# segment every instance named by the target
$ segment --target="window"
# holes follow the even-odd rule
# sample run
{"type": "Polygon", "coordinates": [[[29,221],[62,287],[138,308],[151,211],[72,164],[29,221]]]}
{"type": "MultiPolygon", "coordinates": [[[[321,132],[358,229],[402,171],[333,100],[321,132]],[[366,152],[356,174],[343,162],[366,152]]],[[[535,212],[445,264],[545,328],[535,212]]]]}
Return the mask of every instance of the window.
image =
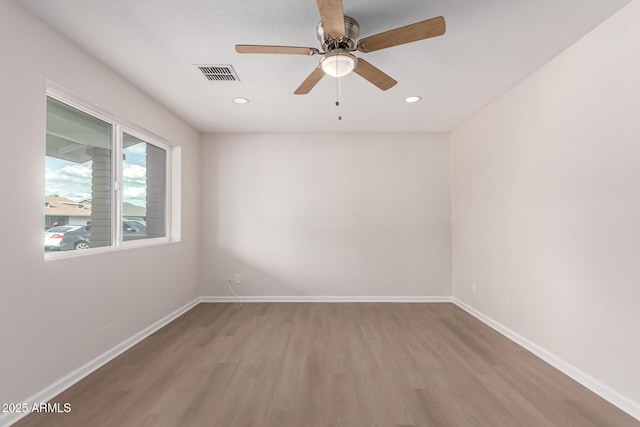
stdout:
{"type": "Polygon", "coordinates": [[[50,93],[47,99],[45,174],[45,242],[44,249],[46,253],[124,246],[136,244],[167,241],[169,225],[169,195],[168,191],[170,155],[169,146],[145,133],[82,105],[62,95],[50,93]]]}
{"type": "Polygon", "coordinates": [[[123,136],[123,178],[122,182],[123,202],[123,240],[157,237],[162,237],[166,235],[166,186],[167,154],[166,150],[125,132],[123,136]]]}

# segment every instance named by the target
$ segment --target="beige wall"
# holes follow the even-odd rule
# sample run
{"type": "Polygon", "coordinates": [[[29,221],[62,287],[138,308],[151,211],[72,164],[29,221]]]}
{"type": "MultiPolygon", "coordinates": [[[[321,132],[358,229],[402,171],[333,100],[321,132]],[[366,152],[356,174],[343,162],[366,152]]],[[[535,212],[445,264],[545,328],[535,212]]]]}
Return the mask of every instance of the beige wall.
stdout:
{"type": "Polygon", "coordinates": [[[237,292],[246,296],[426,297],[451,295],[452,267],[454,296],[576,367],[637,405],[640,400],[639,342],[640,260],[640,177],[638,136],[640,132],[640,56],[638,52],[640,4],[637,0],[577,44],[454,131],[451,138],[446,134],[317,134],[205,135],[200,148],[198,132],[9,1],[0,2],[0,100],[2,197],[23,209],[2,213],[3,241],[11,243],[0,248],[0,325],[4,326],[0,356],[0,402],[21,402],[195,298],[199,292],[206,296],[230,296],[225,280],[238,271],[244,279],[237,292]],[[45,79],[51,80],[183,148],[182,243],[44,262],[42,248],[42,212],[44,169],[45,79]],[[470,293],[475,281],[479,293],[470,293]]]}
{"type": "Polygon", "coordinates": [[[44,262],[43,227],[46,79],[51,80],[120,117],[130,121],[182,147],[183,162],[187,165],[198,165],[199,134],[137,89],[42,24],[12,1],[1,1],[0,7],[0,149],[2,156],[0,175],[2,200],[20,209],[3,209],[0,219],[3,229],[0,250],[0,323],[2,330],[0,349],[0,402],[22,402],[197,297],[199,289],[197,269],[197,249],[199,213],[197,190],[199,186],[197,167],[183,167],[183,186],[193,191],[182,191],[184,205],[182,242],[148,248],[141,248],[44,262]]]}
{"type": "Polygon", "coordinates": [[[237,272],[242,274],[244,283],[236,288],[244,296],[349,296],[418,297],[451,295],[449,137],[445,134],[275,134],[205,135],[202,146],[203,268],[203,296],[229,296],[230,292],[225,281],[237,272]]]}
{"type": "Polygon", "coordinates": [[[453,287],[454,296],[603,384],[622,400],[629,399],[640,417],[640,308],[640,50],[640,2],[635,1],[505,95],[469,119],[452,133],[453,287]],[[477,283],[478,294],[471,293],[471,283],[477,283]]]}

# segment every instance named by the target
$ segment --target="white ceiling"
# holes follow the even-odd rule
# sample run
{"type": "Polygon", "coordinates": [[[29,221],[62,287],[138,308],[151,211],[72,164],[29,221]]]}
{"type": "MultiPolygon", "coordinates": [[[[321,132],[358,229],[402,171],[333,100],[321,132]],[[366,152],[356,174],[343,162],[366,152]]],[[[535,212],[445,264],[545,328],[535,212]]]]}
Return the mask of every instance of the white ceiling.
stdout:
{"type": "Polygon", "coordinates": [[[551,59],[631,0],[343,0],[345,14],[360,21],[360,38],[440,15],[446,18],[447,32],[444,36],[365,54],[357,54],[397,80],[396,86],[384,92],[353,73],[341,79],[341,108],[336,107],[336,80],[327,76],[307,95],[293,95],[294,91],[318,63],[319,56],[242,55],[235,53],[234,44],[266,44],[319,47],[315,31],[319,16],[315,0],[17,0],[79,45],[203,132],[448,131],[551,59]],[[241,82],[209,82],[193,64],[232,64],[241,82]],[[404,98],[411,95],[423,96],[417,104],[405,104],[404,98]],[[245,105],[233,104],[233,97],[245,97],[251,101],[245,105]]]}

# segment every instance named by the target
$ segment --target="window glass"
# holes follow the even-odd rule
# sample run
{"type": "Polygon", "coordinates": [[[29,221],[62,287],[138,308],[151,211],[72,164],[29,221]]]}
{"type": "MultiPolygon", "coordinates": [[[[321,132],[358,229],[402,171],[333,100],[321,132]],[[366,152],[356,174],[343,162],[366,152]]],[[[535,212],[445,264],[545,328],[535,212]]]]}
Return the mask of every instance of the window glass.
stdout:
{"type": "Polygon", "coordinates": [[[141,131],[92,108],[86,107],[64,95],[51,91],[47,99],[45,174],[45,224],[44,249],[49,259],[59,257],[50,253],[104,247],[117,247],[130,240],[150,240],[143,245],[168,241],[169,229],[169,202],[168,189],[170,154],[168,146],[141,131]]]}
{"type": "Polygon", "coordinates": [[[123,200],[122,209],[123,216],[122,227],[123,240],[134,240],[166,236],[166,209],[167,153],[164,149],[135,137],[127,133],[123,133],[123,175],[122,196],[123,200]]]}
{"type": "Polygon", "coordinates": [[[112,245],[112,175],[113,125],[48,96],[47,104],[45,174],[45,251],[61,251],[92,248],[112,245]],[[47,234],[46,230],[61,226],[78,226],[47,234]]]}

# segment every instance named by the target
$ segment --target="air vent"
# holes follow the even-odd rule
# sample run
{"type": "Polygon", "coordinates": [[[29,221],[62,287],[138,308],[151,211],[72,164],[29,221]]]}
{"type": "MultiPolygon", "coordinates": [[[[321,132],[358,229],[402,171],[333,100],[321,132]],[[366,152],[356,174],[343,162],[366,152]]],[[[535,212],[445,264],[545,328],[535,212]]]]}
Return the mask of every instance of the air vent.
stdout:
{"type": "Polygon", "coordinates": [[[240,80],[231,65],[196,65],[197,67],[204,75],[209,81],[227,81],[231,82],[240,80]]]}

